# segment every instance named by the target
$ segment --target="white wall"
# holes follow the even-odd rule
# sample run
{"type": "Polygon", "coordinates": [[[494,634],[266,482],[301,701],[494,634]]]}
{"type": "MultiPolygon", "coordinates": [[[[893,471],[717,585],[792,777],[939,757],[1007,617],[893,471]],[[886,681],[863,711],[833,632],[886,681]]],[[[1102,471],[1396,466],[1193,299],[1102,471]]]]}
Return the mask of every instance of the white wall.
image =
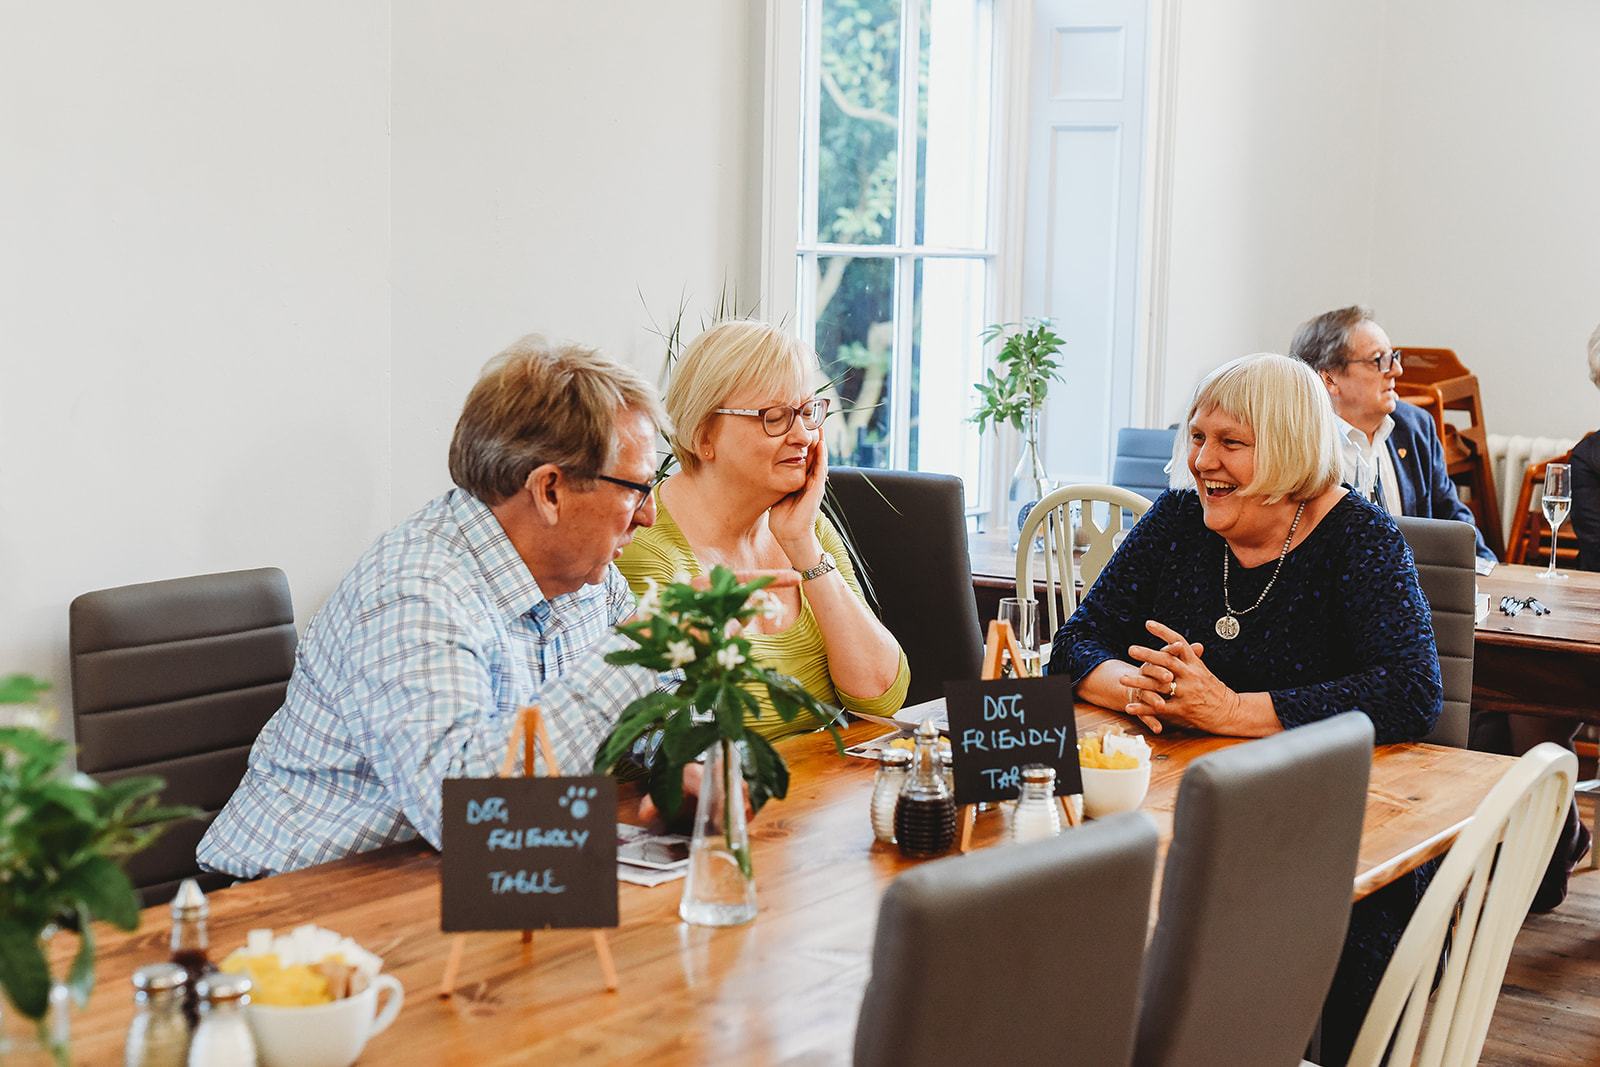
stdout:
{"type": "Polygon", "coordinates": [[[449,485],[445,455],[460,403],[484,361],[529,330],[590,343],[657,375],[665,347],[649,330],[651,315],[665,329],[685,300],[691,337],[727,282],[746,305],[755,298],[757,261],[744,244],[759,218],[760,133],[751,129],[761,97],[760,50],[753,49],[750,0],[679,0],[654,4],[625,0],[531,4],[518,0],[476,3],[470,20],[447,0],[420,0],[396,5],[394,28],[394,173],[393,518],[400,518],[449,485]]]}
{"type": "Polygon", "coordinates": [[[1210,0],[1182,5],[1165,416],[1178,418],[1199,375],[1227,358],[1260,349],[1283,351],[1296,324],[1323,310],[1356,302],[1373,304],[1395,343],[1454,348],[1479,378],[1490,432],[1579,435],[1600,425],[1600,398],[1587,383],[1583,346],[1600,317],[1600,65],[1600,5],[1584,0],[1515,4],[1500,0],[1377,0],[1286,4],[1273,0],[1210,0]]]}
{"type": "Polygon", "coordinates": [[[0,0],[0,673],[21,670],[54,679],[61,711],[68,712],[67,603],[84,590],[217,570],[276,564],[288,572],[301,626],[372,538],[446,486],[445,449],[461,401],[482,363],[525,331],[584,340],[656,373],[662,355],[649,316],[669,325],[683,299],[692,326],[714,306],[726,278],[748,304],[757,290],[761,0],[596,0],[580,4],[485,0],[469,10],[434,0],[247,3],[0,0]]]}
{"type": "Polygon", "coordinates": [[[67,713],[67,604],[78,593],[107,586],[227,569],[277,564],[289,573],[302,622],[388,515],[388,14],[382,2],[221,4],[206,0],[64,0],[47,4],[9,0],[0,7],[0,672],[25,671],[53,679],[62,715],[67,713]]]}

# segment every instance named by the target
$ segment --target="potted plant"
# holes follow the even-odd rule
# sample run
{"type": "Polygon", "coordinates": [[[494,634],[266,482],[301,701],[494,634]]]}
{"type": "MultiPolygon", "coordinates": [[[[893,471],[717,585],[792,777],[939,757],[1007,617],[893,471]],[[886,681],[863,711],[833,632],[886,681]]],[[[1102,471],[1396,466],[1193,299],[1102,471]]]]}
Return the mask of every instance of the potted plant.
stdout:
{"type": "Polygon", "coordinates": [[[756,907],[743,797],[756,812],[771,798],[784,798],[788,789],[789,771],[772,744],[747,726],[761,711],[752,689],[764,687],[779,718],[788,723],[805,710],[823,720],[838,745],[837,712],[816,699],[794,679],[753,663],[749,641],[739,631],[757,613],[772,615],[781,609],[761,590],[773,580],[767,576],[742,585],[731,570],[717,566],[702,590],[684,574],[663,587],[652,581],[638,604],[635,620],[617,627],[638,647],[606,654],[607,662],[683,673],[683,681],[672,691],[655,691],[630,703],[595,758],[596,773],[607,773],[647,737],[654,743],[649,760],[649,794],[664,814],[674,816],[683,802],[683,768],[705,756],[688,871],[680,914],[686,921],[704,925],[732,925],[754,918],[756,907]]]}
{"type": "MultiPolygon", "coordinates": [[[[5,993],[0,1012],[16,1013],[32,1022],[38,1044],[60,1063],[68,1063],[68,1036],[59,984],[52,978],[46,952],[47,938],[58,929],[75,928],[80,941],[63,989],[82,1007],[94,984],[95,945],[92,922],[99,918],[127,931],[138,927],[140,898],[116,860],[148,846],[168,820],[193,814],[192,809],[158,806],[157,796],[165,784],[157,777],[131,777],[104,786],[83,774],[61,773],[70,745],[47,734],[53,717],[39,701],[49,684],[22,674],[0,679],[0,989],[5,993]]],[[[0,1028],[0,1054],[16,1030],[0,1028]]]]}
{"type": "Polygon", "coordinates": [[[1051,381],[1063,381],[1058,358],[1064,341],[1052,331],[1049,320],[1034,320],[1028,324],[994,324],[981,333],[985,344],[1004,337],[1004,342],[995,360],[1005,372],[999,375],[994,368],[987,369],[985,381],[976,385],[981,402],[971,417],[982,433],[990,425],[1010,424],[1023,436],[1022,450],[1008,487],[1005,520],[1011,547],[1016,548],[1022,524],[1032,506],[1053,488],[1040,456],[1038,445],[1040,415],[1051,381]]]}

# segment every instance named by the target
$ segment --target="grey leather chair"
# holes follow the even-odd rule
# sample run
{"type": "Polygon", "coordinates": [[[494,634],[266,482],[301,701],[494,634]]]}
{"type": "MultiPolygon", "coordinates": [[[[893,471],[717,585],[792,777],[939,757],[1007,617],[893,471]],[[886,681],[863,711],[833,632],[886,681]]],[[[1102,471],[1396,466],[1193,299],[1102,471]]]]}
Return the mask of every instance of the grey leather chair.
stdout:
{"type": "Polygon", "coordinates": [[[1353,712],[1200,757],[1192,762],[1181,782],[1174,815],[1174,831],[1164,867],[1159,914],[1144,973],[1135,1064],[1145,1067],[1188,1067],[1205,1064],[1272,1067],[1299,1063],[1315,1030],[1341,951],[1350,913],[1373,749],[1373,727],[1364,713],[1353,712]]]}
{"type": "Polygon", "coordinates": [[[1475,534],[1472,525],[1456,520],[1400,516],[1395,519],[1414,556],[1421,585],[1431,610],[1444,693],[1443,709],[1437,726],[1423,741],[1465,748],[1468,742],[1475,635],[1475,534]]]}
{"type": "Polygon", "coordinates": [[[872,975],[860,1011],[853,1054],[856,1067],[884,1067],[1065,1062],[1120,1067],[1129,1063],[1157,842],[1156,827],[1147,814],[1135,811],[1095,821],[1051,839],[1020,845],[1002,845],[925,864],[897,877],[883,897],[874,947],[872,975]]]}
{"type": "Polygon", "coordinates": [[[199,871],[194,852],[201,836],[242,779],[250,748],[263,725],[283,703],[297,641],[288,583],[281,569],[270,568],[189,577],[83,593],[69,608],[74,714],[79,769],[106,783],[137,774],[156,774],[167,780],[162,802],[200,807],[204,815],[169,826],[152,847],[128,858],[124,866],[147,905],[170,899],[182,878],[197,877],[205,889],[222,887],[232,879],[199,871]]]}
{"type": "Polygon", "coordinates": [[[1118,431],[1116,450],[1112,471],[1111,484],[1140,494],[1153,501],[1170,486],[1165,468],[1172,458],[1176,430],[1172,428],[1155,429],[1123,428],[1118,431]]]}
{"type": "Polygon", "coordinates": [[[835,467],[828,472],[834,519],[853,548],[869,599],[875,600],[882,622],[898,640],[907,657],[911,674],[907,705],[942,696],[944,681],[977,679],[981,673],[983,646],[967,549],[964,491],[959,477],[922,472],[835,467]]]}

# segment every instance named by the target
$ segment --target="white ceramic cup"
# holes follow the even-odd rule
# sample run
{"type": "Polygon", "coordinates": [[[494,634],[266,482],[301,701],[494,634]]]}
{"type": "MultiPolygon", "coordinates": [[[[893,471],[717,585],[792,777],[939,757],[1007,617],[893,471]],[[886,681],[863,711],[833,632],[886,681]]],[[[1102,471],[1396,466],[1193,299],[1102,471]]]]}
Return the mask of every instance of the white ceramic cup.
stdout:
{"type": "Polygon", "coordinates": [[[1136,768],[1112,769],[1080,767],[1083,787],[1083,814],[1091,819],[1137,808],[1147,792],[1151,774],[1151,765],[1147,762],[1136,768]]]}
{"type": "Polygon", "coordinates": [[[353,996],[320,1005],[290,1007],[249,1004],[246,1011],[263,1067],[350,1067],[358,1058],[369,1038],[387,1028],[398,1014],[404,999],[402,983],[390,975],[380,973],[364,991],[353,996]],[[389,991],[381,1012],[378,1008],[378,991],[389,991]]]}

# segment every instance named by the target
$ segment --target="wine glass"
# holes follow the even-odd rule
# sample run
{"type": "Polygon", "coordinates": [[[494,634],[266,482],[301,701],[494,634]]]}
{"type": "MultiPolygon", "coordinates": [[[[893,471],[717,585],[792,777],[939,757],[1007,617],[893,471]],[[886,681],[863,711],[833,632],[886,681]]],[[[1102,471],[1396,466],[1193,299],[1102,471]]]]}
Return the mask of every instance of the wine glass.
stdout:
{"type": "Polygon", "coordinates": [[[1040,606],[1038,600],[1010,597],[999,600],[998,618],[1009,624],[1020,648],[1022,661],[1017,667],[1022,677],[1038,677],[1040,664],[1039,635],[1040,606]]]}
{"type": "Polygon", "coordinates": [[[1569,575],[1556,571],[1556,550],[1558,529],[1569,513],[1571,504],[1571,469],[1570,464],[1547,463],[1542,502],[1543,513],[1551,527],[1550,557],[1547,570],[1538,577],[1549,579],[1565,579],[1569,575]]]}

